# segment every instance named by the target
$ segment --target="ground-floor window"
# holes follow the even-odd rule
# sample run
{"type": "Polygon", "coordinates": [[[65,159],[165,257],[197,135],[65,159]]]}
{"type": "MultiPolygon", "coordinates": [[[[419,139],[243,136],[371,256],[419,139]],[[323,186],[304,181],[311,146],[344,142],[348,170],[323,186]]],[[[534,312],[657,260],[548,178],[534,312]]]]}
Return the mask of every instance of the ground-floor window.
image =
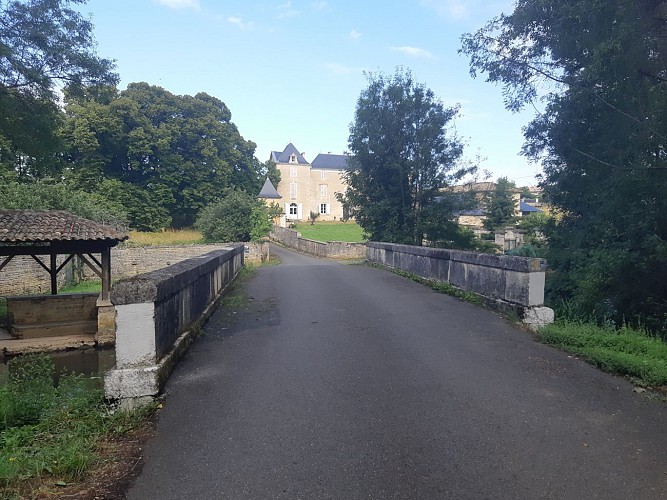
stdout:
{"type": "Polygon", "coordinates": [[[329,208],[329,204],[323,203],[321,203],[320,206],[320,214],[329,214],[330,212],[329,208]]]}
{"type": "Polygon", "coordinates": [[[292,216],[296,217],[298,214],[298,207],[296,203],[291,203],[289,206],[289,215],[292,216]]]}

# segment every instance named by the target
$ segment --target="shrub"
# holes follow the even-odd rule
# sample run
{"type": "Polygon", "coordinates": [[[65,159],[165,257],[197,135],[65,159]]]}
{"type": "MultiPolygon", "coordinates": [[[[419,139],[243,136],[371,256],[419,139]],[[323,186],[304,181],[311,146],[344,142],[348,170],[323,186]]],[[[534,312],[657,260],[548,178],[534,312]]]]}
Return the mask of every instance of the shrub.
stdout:
{"type": "Polygon", "coordinates": [[[196,229],[200,230],[206,242],[228,242],[257,240],[267,235],[271,229],[271,223],[270,216],[264,204],[252,196],[242,191],[234,190],[227,190],[221,199],[217,202],[204,208],[201,212],[195,224],[196,229]]]}

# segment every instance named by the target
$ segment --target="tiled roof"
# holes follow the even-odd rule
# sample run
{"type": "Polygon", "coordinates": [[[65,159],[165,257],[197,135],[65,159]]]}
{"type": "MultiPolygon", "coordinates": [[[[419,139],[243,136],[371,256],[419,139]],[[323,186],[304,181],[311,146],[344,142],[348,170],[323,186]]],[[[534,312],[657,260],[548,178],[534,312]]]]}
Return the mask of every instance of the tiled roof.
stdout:
{"type": "Polygon", "coordinates": [[[75,241],[108,240],[122,241],[128,238],[128,235],[112,227],[76,216],[65,211],[25,210],[4,210],[0,211],[0,243],[39,243],[51,241],[75,241]]]}
{"type": "Polygon", "coordinates": [[[541,212],[543,211],[539,209],[528,204],[521,200],[520,205],[520,211],[523,212],[527,212],[534,213],[541,212]]]}
{"type": "Polygon", "coordinates": [[[320,153],[316,157],[311,164],[313,168],[324,169],[332,169],[343,170],[347,169],[347,165],[348,155],[334,154],[324,154],[320,153]]]}
{"type": "Polygon", "coordinates": [[[268,177],[267,178],[257,198],[274,199],[279,199],[283,197],[278,193],[276,189],[268,177]]]}
{"type": "Polygon", "coordinates": [[[292,143],[289,143],[283,152],[273,151],[271,153],[271,160],[277,163],[290,163],[290,157],[293,153],[296,156],[297,164],[302,164],[307,165],[308,163],[306,159],[303,156],[295,147],[292,143]]]}

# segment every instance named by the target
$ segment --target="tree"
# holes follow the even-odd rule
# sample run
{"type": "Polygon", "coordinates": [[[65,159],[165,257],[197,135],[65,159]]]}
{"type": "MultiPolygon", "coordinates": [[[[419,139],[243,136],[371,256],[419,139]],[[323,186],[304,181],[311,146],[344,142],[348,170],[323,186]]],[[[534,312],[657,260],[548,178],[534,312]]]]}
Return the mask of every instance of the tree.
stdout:
{"type": "Polygon", "coordinates": [[[374,240],[422,245],[429,229],[432,239],[440,229],[455,226],[451,210],[442,210],[450,204],[437,205],[447,194],[440,193],[441,188],[464,175],[467,170],[456,168],[456,161],[462,155],[463,146],[455,136],[448,136],[446,128],[458,112],[458,107],[445,108],[430,89],[414,81],[410,72],[397,69],[394,75],[368,74],[368,87],[362,91],[357,101],[354,121],[350,128],[349,147],[351,154],[344,178],[348,187],[341,200],[365,232],[374,240]]]}
{"type": "Polygon", "coordinates": [[[511,223],[514,219],[515,215],[515,201],[514,194],[516,190],[516,185],[506,177],[501,177],[496,184],[496,188],[487,200],[486,215],[483,225],[485,229],[492,231],[511,223]]]}
{"type": "Polygon", "coordinates": [[[228,189],[220,200],[203,208],[194,226],[203,234],[205,241],[212,242],[233,242],[257,240],[267,235],[272,227],[270,216],[265,205],[251,195],[239,190],[228,189]]]}
{"type": "Polygon", "coordinates": [[[546,110],[526,127],[523,153],[544,164],[543,190],[562,215],[549,237],[549,263],[557,271],[550,285],[551,293],[570,301],[590,316],[622,322],[640,322],[656,331],[667,327],[667,170],[665,145],[667,141],[667,13],[664,1],[604,0],[520,0],[512,14],[495,18],[475,34],[464,35],[462,51],[471,57],[471,73],[485,72],[489,81],[502,83],[508,109],[518,109],[537,98],[538,88],[547,89],[546,110]]]}
{"type": "MultiPolygon", "coordinates": [[[[132,83],[122,92],[109,88],[105,93],[69,99],[66,108],[67,120],[62,132],[66,145],[65,159],[70,169],[68,175],[79,184],[95,191],[104,179],[113,179],[132,186],[137,200],[144,196],[140,192],[150,193],[151,199],[166,212],[176,227],[191,226],[202,208],[218,199],[223,191],[229,187],[239,188],[249,193],[258,193],[267,174],[276,180],[276,165],[260,163],[254,156],[256,145],[242,137],[231,120],[231,112],[222,101],[205,93],[177,96],[160,87],[142,83],[132,83]]],[[[128,206],[128,212],[140,215],[134,210],[128,206]]]]}
{"type": "Polygon", "coordinates": [[[17,170],[20,176],[53,174],[53,157],[58,150],[59,142],[56,131],[61,119],[56,90],[60,87],[68,88],[71,93],[78,92],[85,86],[116,83],[118,77],[112,71],[114,66],[112,61],[98,57],[94,52],[95,43],[92,34],[92,24],[69,6],[85,3],[85,0],[17,0],[0,2],[0,169],[11,172],[17,170]]]}

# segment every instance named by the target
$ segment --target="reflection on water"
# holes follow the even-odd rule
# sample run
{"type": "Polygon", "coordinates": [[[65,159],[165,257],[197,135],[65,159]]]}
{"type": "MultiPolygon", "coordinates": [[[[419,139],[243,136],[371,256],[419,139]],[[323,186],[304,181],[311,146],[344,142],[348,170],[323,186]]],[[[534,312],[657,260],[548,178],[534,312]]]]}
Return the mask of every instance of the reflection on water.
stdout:
{"type": "MultiPolygon", "coordinates": [[[[100,377],[107,371],[115,367],[115,348],[99,349],[94,349],[89,349],[74,350],[62,352],[52,353],[50,355],[54,361],[56,372],[56,383],[60,375],[67,373],[81,374],[87,377],[95,378],[100,377]]],[[[0,364],[0,385],[7,383],[9,373],[8,361],[12,360],[5,358],[0,364]]]]}

